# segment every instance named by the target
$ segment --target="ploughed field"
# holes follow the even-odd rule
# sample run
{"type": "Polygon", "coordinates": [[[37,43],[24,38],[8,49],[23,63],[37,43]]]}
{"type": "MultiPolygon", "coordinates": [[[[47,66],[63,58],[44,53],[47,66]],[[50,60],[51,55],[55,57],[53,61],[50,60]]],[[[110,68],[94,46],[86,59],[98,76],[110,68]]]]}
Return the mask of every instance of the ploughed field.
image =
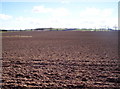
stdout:
{"type": "Polygon", "coordinates": [[[3,89],[10,89],[8,88],[14,89],[18,88],[20,89],[29,88],[33,88],[33,87],[41,89],[96,89],[119,89],[120,87],[120,60],[118,60],[118,33],[116,32],[91,32],[71,31],[28,31],[24,32],[19,32],[3,33],[3,44],[2,49],[3,47],[2,56],[3,54],[2,63],[2,72],[3,70],[2,79],[2,83],[3,89]]]}

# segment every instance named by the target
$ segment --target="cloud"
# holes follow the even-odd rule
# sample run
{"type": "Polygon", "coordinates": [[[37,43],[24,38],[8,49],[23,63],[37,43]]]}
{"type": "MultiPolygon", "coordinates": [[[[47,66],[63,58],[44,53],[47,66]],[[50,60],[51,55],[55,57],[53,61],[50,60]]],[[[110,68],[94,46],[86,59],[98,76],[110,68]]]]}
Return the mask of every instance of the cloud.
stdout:
{"type": "Polygon", "coordinates": [[[91,8],[86,8],[86,9],[80,12],[80,16],[83,17],[93,17],[97,16],[100,17],[104,17],[111,16],[113,12],[113,10],[108,8],[109,9],[105,9],[91,8]]]}
{"type": "Polygon", "coordinates": [[[61,0],[61,3],[66,4],[71,3],[71,0],[61,0]]]}
{"type": "Polygon", "coordinates": [[[32,10],[33,12],[38,13],[45,13],[52,12],[54,10],[50,8],[46,8],[43,6],[34,6],[32,10]]]}
{"type": "Polygon", "coordinates": [[[66,18],[45,18],[25,17],[19,16],[21,17],[14,18],[14,20],[7,20],[1,23],[3,24],[1,28],[0,26],[0,28],[7,29],[31,29],[43,27],[43,28],[45,27],[49,28],[48,27],[65,28],[65,27],[72,28],[96,28],[94,27],[99,28],[104,27],[106,26],[111,28],[116,25],[117,25],[117,18],[106,18],[105,20],[100,18],[93,18],[95,19],[91,18],[92,19],[88,18],[90,19],[86,18],[86,20],[84,16],[84,18],[70,18],[72,19],[66,18]]]}
{"type": "Polygon", "coordinates": [[[12,18],[12,16],[4,14],[0,14],[0,19],[3,20],[8,20],[12,18]]]}
{"type": "MultiPolygon", "coordinates": [[[[1,0],[1,2],[56,2],[67,1],[69,0],[1,0]]],[[[118,2],[120,0],[70,0],[68,1],[75,2],[118,2]]]]}
{"type": "Polygon", "coordinates": [[[65,8],[57,8],[53,10],[52,15],[55,16],[67,16],[71,13],[65,8]]]}
{"type": "Polygon", "coordinates": [[[9,15],[1,14],[0,15],[0,19],[4,19],[5,20],[0,22],[2,22],[2,24],[0,28],[9,29],[29,29],[43,27],[48,27],[65,28],[65,27],[72,28],[97,28],[106,27],[104,26],[112,28],[113,26],[117,25],[117,17],[113,17],[112,15],[114,15],[113,10],[114,9],[108,8],[104,9],[96,8],[89,8],[83,9],[83,10],[79,12],[73,13],[75,11],[71,11],[71,12],[66,8],[61,7],[57,8],[50,8],[43,6],[36,6],[31,10],[35,13],[33,14],[38,14],[38,15],[42,13],[45,14],[49,15],[46,19],[46,15],[42,17],[40,15],[39,19],[36,15],[36,17],[28,17],[30,16],[24,17],[25,16],[16,17],[16,18],[9,15]]]}
{"type": "Polygon", "coordinates": [[[51,15],[52,16],[66,16],[70,14],[70,11],[69,13],[68,9],[62,7],[56,8],[48,8],[44,6],[34,6],[32,10],[33,13],[46,13],[51,15]]]}
{"type": "Polygon", "coordinates": [[[116,24],[117,26],[117,19],[112,16],[114,13],[113,14],[113,9],[109,8],[104,9],[92,8],[87,8],[85,9],[79,13],[79,21],[80,19],[79,23],[87,25],[87,26],[92,28],[95,27],[100,27],[107,26],[112,27],[116,24]]]}
{"type": "Polygon", "coordinates": [[[53,2],[58,1],[62,3],[66,3],[79,2],[119,2],[119,0],[48,0],[51,1],[55,1],[53,2]]]}

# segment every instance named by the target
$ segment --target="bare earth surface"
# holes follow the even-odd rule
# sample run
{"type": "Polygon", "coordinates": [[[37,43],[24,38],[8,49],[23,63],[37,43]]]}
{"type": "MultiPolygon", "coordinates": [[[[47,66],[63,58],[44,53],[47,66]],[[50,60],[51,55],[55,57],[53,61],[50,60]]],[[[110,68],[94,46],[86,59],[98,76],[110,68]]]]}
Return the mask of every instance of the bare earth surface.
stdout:
{"type": "Polygon", "coordinates": [[[3,89],[22,89],[26,88],[26,89],[30,88],[45,89],[120,89],[120,60],[118,60],[118,37],[117,32],[91,32],[69,31],[45,31],[47,32],[39,31],[35,31],[31,32],[19,32],[3,33],[3,49],[2,53],[3,57],[2,70],[3,71],[2,78],[2,83],[3,89]]]}

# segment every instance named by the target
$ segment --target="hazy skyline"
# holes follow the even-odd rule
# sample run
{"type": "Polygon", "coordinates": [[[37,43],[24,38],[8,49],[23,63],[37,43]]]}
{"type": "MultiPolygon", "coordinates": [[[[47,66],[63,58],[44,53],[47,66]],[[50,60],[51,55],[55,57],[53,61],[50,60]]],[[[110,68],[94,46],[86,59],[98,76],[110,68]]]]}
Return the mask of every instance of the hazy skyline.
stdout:
{"type": "MultiPolygon", "coordinates": [[[[23,29],[38,28],[42,28],[47,27],[47,28],[51,27],[56,28],[95,28],[103,28],[108,27],[113,28],[113,27],[118,25],[118,0],[111,0],[107,2],[105,2],[102,0],[98,2],[98,0],[97,1],[91,0],[93,1],[87,0],[90,2],[85,1],[83,2],[79,0],[59,0],[53,1],[55,0],[48,0],[42,1],[37,2],[37,0],[34,1],[36,2],[29,2],[25,0],[27,2],[17,2],[18,0],[15,2],[8,2],[8,0],[2,0],[2,2],[0,2],[1,9],[0,16],[0,20],[1,26],[0,24],[0,29],[23,29]]],[[[14,0],[10,0],[12,1],[14,0]]]]}

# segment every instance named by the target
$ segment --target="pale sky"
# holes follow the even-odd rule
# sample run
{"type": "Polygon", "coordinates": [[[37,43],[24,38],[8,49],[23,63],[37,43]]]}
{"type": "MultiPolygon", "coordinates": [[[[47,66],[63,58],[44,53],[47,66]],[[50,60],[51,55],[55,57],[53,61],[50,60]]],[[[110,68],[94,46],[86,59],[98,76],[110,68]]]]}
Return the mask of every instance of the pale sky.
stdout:
{"type": "Polygon", "coordinates": [[[57,28],[99,28],[104,28],[106,27],[113,28],[113,27],[118,25],[118,1],[120,0],[1,0],[0,5],[0,29],[24,29],[39,28],[43,28],[45,27],[50,28],[48,27],[57,28]]]}

